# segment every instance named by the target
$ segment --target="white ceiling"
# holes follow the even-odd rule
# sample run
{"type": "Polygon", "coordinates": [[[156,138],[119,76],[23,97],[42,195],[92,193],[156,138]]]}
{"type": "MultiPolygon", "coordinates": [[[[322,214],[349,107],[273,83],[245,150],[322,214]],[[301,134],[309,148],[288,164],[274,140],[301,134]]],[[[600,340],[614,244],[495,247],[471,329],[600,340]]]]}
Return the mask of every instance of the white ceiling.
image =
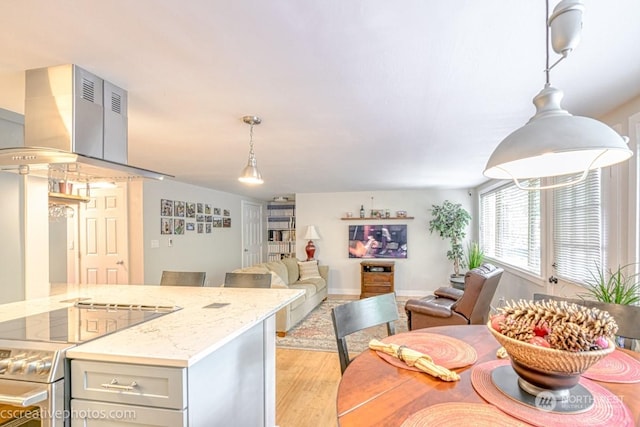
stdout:
{"type": "MultiPolygon", "coordinates": [[[[0,107],[20,113],[24,111],[24,70],[73,62],[129,91],[129,163],[174,175],[178,180],[233,193],[265,199],[298,192],[324,192],[473,187],[484,181],[482,171],[491,152],[505,136],[526,122],[535,111],[530,99],[544,86],[544,0],[407,0],[400,2],[381,0],[326,0],[304,1],[278,0],[107,0],[8,0],[0,5],[0,107]],[[250,188],[236,181],[248,154],[249,128],[240,118],[250,113],[262,117],[263,123],[255,128],[255,152],[266,184],[250,188]]],[[[551,82],[565,92],[564,107],[574,114],[597,117],[640,94],[640,0],[585,0],[584,28],[579,49],[552,72],[551,82]]]]}

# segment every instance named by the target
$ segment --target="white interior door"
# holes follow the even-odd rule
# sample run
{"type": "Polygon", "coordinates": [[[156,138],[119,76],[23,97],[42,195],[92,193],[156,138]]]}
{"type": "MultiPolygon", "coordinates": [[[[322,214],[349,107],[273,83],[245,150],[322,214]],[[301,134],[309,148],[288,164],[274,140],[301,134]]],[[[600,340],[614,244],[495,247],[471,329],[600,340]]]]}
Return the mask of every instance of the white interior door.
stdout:
{"type": "Polygon", "coordinates": [[[90,201],[81,206],[79,219],[80,265],[80,281],[84,284],[128,284],[128,253],[127,228],[126,187],[120,185],[116,188],[102,189],[91,189],[90,201]]]}
{"type": "Polygon", "coordinates": [[[245,201],[242,201],[242,248],[243,252],[242,261],[242,267],[246,267],[257,264],[262,262],[263,244],[262,209],[262,205],[245,201]]]}

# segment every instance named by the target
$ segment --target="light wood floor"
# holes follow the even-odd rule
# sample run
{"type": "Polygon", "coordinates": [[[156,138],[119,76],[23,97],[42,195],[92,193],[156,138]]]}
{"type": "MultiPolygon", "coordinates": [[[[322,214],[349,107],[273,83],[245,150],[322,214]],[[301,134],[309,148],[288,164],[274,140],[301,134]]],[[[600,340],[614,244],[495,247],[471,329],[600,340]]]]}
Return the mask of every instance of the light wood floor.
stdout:
{"type": "Polygon", "coordinates": [[[339,360],[337,352],[328,352],[299,350],[276,348],[276,422],[279,427],[337,427],[336,403],[337,389],[341,377],[339,360]]]}

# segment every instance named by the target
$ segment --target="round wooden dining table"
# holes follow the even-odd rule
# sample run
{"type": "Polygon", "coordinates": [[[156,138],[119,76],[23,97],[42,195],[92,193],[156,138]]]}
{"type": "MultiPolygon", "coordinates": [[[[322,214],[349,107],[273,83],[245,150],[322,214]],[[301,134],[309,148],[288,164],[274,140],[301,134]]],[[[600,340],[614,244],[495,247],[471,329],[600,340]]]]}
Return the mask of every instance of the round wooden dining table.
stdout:
{"type": "MultiPolygon", "coordinates": [[[[400,426],[411,415],[432,405],[449,402],[487,403],[474,389],[471,380],[472,367],[481,363],[497,360],[496,352],[500,346],[490,333],[485,325],[466,325],[435,327],[413,331],[408,334],[440,334],[459,339],[471,345],[477,353],[477,361],[472,365],[456,370],[460,376],[460,381],[446,382],[422,372],[418,372],[398,367],[386,361],[373,350],[366,350],[351,361],[343,375],[337,392],[337,412],[339,425],[343,427],[388,426],[400,426]]],[[[616,395],[629,409],[636,426],[640,426],[640,383],[619,383],[596,381],[596,383],[616,395]]],[[[620,350],[639,361],[640,353],[627,350],[620,350]]],[[[388,342],[393,342],[391,336],[388,342]]]]}

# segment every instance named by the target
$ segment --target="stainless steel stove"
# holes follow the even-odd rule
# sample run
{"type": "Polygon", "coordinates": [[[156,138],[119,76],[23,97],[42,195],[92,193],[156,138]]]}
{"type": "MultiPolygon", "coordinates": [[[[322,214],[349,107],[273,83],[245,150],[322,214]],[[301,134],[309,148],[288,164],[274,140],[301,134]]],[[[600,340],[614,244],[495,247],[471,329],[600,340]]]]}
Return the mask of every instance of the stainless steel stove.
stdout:
{"type": "Polygon", "coordinates": [[[69,382],[64,380],[69,368],[65,356],[67,350],[76,345],[150,320],[177,310],[180,307],[168,306],[128,305],[100,303],[89,300],[66,300],[73,305],[47,312],[30,315],[17,319],[0,322],[0,427],[27,426],[68,426],[69,412],[69,382]]]}

